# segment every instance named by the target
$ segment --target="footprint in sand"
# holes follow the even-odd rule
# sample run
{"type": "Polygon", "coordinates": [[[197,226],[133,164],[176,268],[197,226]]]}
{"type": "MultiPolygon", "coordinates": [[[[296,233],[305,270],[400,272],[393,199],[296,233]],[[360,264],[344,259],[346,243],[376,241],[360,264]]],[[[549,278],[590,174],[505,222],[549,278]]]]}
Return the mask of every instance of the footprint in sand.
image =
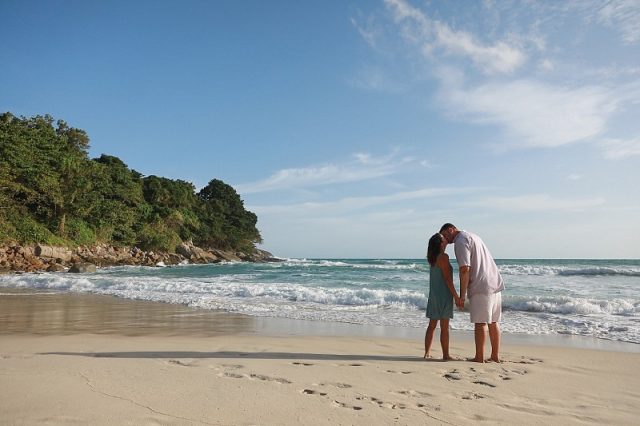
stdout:
{"type": "Polygon", "coordinates": [[[222,364],[221,366],[228,369],[240,369],[244,368],[244,365],[236,364],[222,364]]]}
{"type": "Polygon", "coordinates": [[[186,362],[174,359],[171,359],[167,361],[169,364],[181,366],[186,367],[190,367],[194,365],[194,362],[186,362]]]}
{"type": "Polygon", "coordinates": [[[327,393],[323,392],[319,392],[314,390],[309,389],[305,389],[301,391],[304,394],[308,395],[312,395],[327,396],[327,393]]]}
{"type": "Polygon", "coordinates": [[[433,397],[433,394],[432,394],[425,392],[413,390],[400,390],[402,391],[397,391],[393,393],[409,397],[418,398],[428,398],[433,397]]]}
{"type": "Polygon", "coordinates": [[[298,362],[293,362],[292,365],[301,366],[312,366],[315,364],[310,363],[298,362]]]}
{"type": "Polygon", "coordinates": [[[522,364],[532,365],[533,364],[541,363],[545,362],[541,359],[535,358],[531,358],[521,357],[521,359],[516,361],[509,361],[507,362],[512,362],[522,364]]]}
{"type": "Polygon", "coordinates": [[[462,395],[462,399],[469,400],[479,399],[483,399],[486,397],[482,395],[475,393],[470,393],[463,396],[462,395]]]}
{"type": "Polygon", "coordinates": [[[222,377],[238,379],[244,379],[259,380],[269,382],[273,382],[281,384],[291,384],[292,382],[284,378],[274,377],[254,373],[242,374],[234,372],[233,370],[237,370],[245,367],[241,365],[227,365],[226,368],[233,371],[224,371],[218,374],[219,377],[222,377]]]}
{"type": "Polygon", "coordinates": [[[410,371],[402,371],[386,370],[387,373],[398,374],[402,374],[404,375],[411,374],[414,372],[410,371]]]}
{"type": "Polygon", "coordinates": [[[263,375],[252,373],[248,375],[249,378],[264,381],[274,382],[282,384],[291,384],[292,382],[288,380],[283,378],[271,377],[263,375]]]}
{"type": "Polygon", "coordinates": [[[451,381],[457,381],[461,380],[460,373],[457,369],[455,369],[453,370],[448,372],[443,375],[444,378],[451,381]]]}
{"type": "Polygon", "coordinates": [[[400,403],[391,403],[383,401],[375,397],[363,396],[359,396],[355,398],[360,401],[368,401],[382,408],[386,408],[395,410],[396,409],[405,409],[408,407],[404,404],[400,403]]]}
{"type": "Polygon", "coordinates": [[[341,408],[345,408],[352,409],[357,411],[362,410],[362,407],[349,405],[336,400],[332,400],[333,404],[341,408]]]}
{"type": "Polygon", "coordinates": [[[348,364],[332,364],[333,366],[338,367],[363,367],[364,365],[365,364],[355,363],[352,363],[348,364]]]}
{"type": "Polygon", "coordinates": [[[315,384],[313,385],[322,386],[328,386],[335,387],[341,389],[345,389],[352,388],[352,385],[344,383],[321,383],[319,384],[315,384]]]}
{"type": "Polygon", "coordinates": [[[493,388],[494,388],[497,386],[492,384],[491,383],[480,380],[477,380],[472,383],[477,384],[478,384],[486,386],[493,388]]]}
{"type": "Polygon", "coordinates": [[[526,369],[512,369],[502,368],[500,374],[498,375],[501,380],[506,381],[513,380],[515,375],[523,376],[529,373],[530,372],[526,369]]]}
{"type": "Polygon", "coordinates": [[[311,389],[304,389],[300,392],[305,395],[314,395],[329,399],[332,403],[334,405],[341,408],[345,408],[354,410],[358,411],[363,409],[359,406],[350,405],[336,400],[331,400],[327,393],[318,391],[311,389]]]}

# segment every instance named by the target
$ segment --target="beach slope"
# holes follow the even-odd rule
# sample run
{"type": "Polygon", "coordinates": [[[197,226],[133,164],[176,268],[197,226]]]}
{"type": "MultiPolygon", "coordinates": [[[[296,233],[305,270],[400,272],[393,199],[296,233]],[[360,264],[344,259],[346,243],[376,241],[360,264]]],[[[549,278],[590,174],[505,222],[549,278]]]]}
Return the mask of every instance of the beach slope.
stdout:
{"type": "MultiPolygon", "coordinates": [[[[178,337],[157,335],[137,336],[84,334],[56,335],[11,334],[0,336],[0,414],[3,424],[199,424],[230,425],[255,424],[321,425],[350,424],[474,424],[480,421],[505,424],[633,424],[639,414],[640,354],[539,346],[506,348],[503,363],[476,364],[465,361],[442,362],[422,360],[420,342],[382,338],[234,335],[178,337]]],[[[471,341],[453,345],[453,354],[471,354],[471,341]]]]}

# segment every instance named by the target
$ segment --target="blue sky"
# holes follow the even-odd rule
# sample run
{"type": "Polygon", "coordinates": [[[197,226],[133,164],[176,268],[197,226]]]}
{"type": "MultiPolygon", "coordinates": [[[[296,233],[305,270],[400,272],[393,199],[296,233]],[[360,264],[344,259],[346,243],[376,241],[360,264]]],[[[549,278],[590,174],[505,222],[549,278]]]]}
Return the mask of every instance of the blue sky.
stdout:
{"type": "Polygon", "coordinates": [[[26,116],[49,114],[87,131],[91,139],[90,156],[116,155],[138,172],[192,181],[198,189],[216,177],[236,187],[247,207],[258,215],[265,249],[286,257],[424,257],[427,239],[446,221],[481,235],[496,258],[640,258],[640,3],[636,0],[590,1],[434,1],[412,0],[351,1],[60,1],[0,0],[0,110],[26,116]]]}

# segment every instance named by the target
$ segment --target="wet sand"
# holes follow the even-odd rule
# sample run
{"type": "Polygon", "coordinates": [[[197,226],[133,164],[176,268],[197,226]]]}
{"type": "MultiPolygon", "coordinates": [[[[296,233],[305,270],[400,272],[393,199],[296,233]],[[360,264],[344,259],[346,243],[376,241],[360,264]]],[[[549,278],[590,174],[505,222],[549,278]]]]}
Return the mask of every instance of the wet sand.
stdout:
{"type": "MultiPolygon", "coordinates": [[[[504,335],[503,363],[476,364],[462,360],[473,352],[473,338],[467,333],[453,333],[451,352],[460,360],[448,362],[421,359],[423,331],[262,318],[193,309],[187,307],[93,295],[64,294],[0,288],[0,418],[4,424],[331,424],[472,424],[482,421],[501,424],[634,424],[639,414],[640,354],[635,345],[601,344],[584,339],[544,336],[537,338],[504,335]]],[[[439,356],[437,335],[433,352],[439,356]]]]}

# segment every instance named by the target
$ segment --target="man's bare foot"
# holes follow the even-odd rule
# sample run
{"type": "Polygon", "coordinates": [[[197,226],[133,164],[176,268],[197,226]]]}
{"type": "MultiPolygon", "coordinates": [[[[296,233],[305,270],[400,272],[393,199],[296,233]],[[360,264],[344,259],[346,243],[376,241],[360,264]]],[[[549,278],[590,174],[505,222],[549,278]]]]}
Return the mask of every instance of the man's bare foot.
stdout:
{"type": "Polygon", "coordinates": [[[454,358],[450,356],[443,356],[442,361],[450,361],[454,360],[454,358]]]}
{"type": "Polygon", "coordinates": [[[501,363],[503,362],[498,358],[491,357],[489,360],[490,362],[501,363]]]}
{"type": "Polygon", "coordinates": [[[485,362],[484,359],[480,358],[475,358],[475,357],[473,358],[468,358],[467,361],[480,363],[484,363],[485,362]]]}

